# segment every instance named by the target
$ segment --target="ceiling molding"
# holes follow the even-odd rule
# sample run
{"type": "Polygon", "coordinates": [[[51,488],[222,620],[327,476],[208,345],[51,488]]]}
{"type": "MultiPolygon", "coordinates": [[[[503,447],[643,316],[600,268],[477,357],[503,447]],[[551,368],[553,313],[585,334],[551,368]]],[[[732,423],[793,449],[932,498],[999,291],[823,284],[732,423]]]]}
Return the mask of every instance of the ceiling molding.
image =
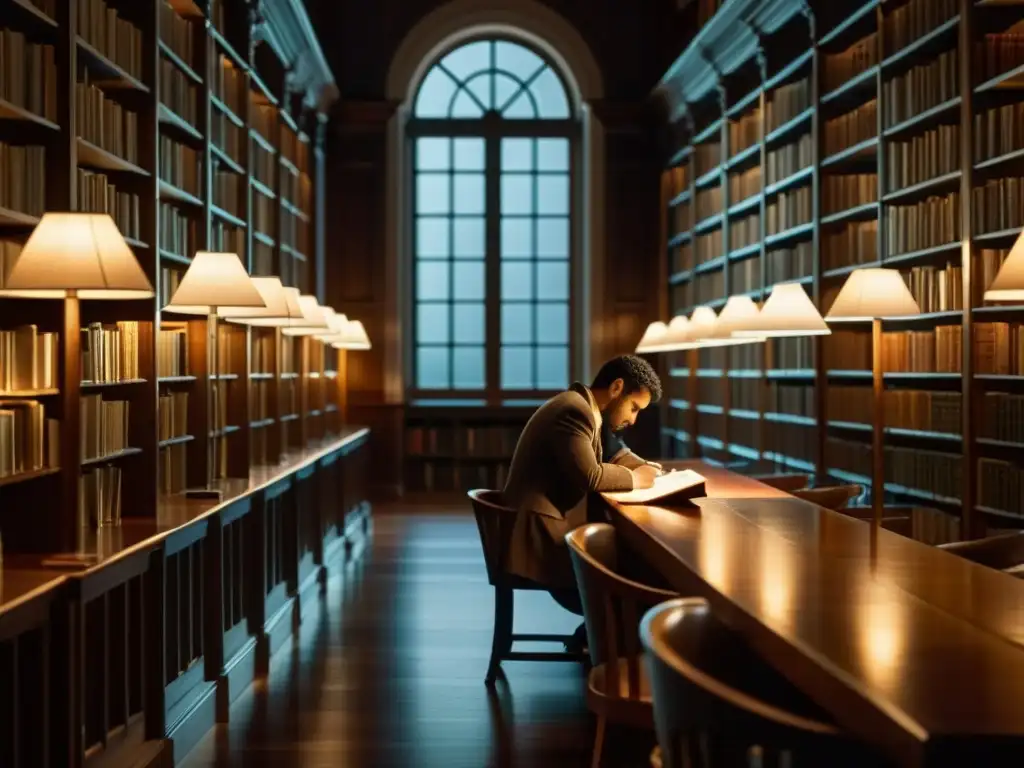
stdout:
{"type": "Polygon", "coordinates": [[[715,89],[721,77],[729,75],[756,55],[760,45],[759,36],[769,35],[777,31],[793,17],[803,13],[806,6],[805,0],[726,0],[716,14],[702,27],[683,52],[673,63],[654,90],[654,94],[665,101],[670,122],[676,122],[688,111],[688,105],[699,101],[715,89]]]}
{"type": "Polygon", "coordinates": [[[340,95],[337,86],[302,0],[258,0],[266,27],[264,38],[288,69],[288,84],[291,91],[303,94],[303,102],[306,106],[325,112],[340,95]]]}

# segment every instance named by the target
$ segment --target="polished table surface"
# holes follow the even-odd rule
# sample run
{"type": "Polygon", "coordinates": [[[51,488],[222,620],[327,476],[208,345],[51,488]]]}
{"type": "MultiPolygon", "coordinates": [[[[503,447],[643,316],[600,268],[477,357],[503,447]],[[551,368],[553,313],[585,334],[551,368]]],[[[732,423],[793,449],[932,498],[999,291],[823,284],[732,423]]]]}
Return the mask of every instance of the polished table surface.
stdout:
{"type": "Polygon", "coordinates": [[[873,533],[870,524],[820,507],[721,468],[693,461],[669,463],[673,467],[694,469],[706,477],[708,498],[697,499],[698,510],[669,510],[651,506],[610,503],[617,530],[682,593],[705,596],[721,618],[746,635],[757,650],[836,717],[843,726],[906,765],[1024,765],[1024,581],[888,531],[873,533]]]}

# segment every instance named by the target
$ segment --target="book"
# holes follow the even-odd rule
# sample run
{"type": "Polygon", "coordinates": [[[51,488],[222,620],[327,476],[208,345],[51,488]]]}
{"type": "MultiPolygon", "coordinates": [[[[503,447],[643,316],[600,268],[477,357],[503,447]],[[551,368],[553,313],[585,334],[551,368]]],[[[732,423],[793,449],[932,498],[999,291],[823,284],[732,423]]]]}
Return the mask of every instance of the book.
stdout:
{"type": "Polygon", "coordinates": [[[660,505],[683,503],[687,504],[694,498],[706,496],[705,477],[691,470],[670,471],[655,478],[654,485],[650,488],[619,492],[608,492],[603,494],[607,499],[625,504],[647,504],[656,502],[660,505]]]}

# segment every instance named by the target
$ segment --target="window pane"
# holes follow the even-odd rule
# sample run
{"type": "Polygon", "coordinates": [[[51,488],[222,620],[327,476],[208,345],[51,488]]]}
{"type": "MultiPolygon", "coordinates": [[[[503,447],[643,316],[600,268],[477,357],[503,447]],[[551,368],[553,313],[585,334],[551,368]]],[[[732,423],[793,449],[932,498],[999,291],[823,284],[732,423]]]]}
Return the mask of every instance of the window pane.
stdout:
{"type": "Polygon", "coordinates": [[[488,73],[475,76],[468,82],[466,86],[473,96],[478,100],[485,110],[491,109],[491,88],[492,74],[488,73]]]}
{"type": "Polygon", "coordinates": [[[456,262],[454,266],[454,299],[459,300],[477,300],[481,301],[485,299],[485,267],[483,261],[467,261],[463,262],[456,262]]]}
{"type": "Polygon", "coordinates": [[[533,350],[529,347],[502,347],[501,354],[501,385],[503,389],[533,389],[533,350]]]}
{"type": "Polygon", "coordinates": [[[548,68],[537,77],[530,86],[538,105],[538,110],[540,118],[557,119],[564,119],[569,117],[568,104],[564,88],[554,71],[548,68]]]}
{"type": "Polygon", "coordinates": [[[417,221],[416,242],[416,252],[418,256],[449,256],[449,249],[450,219],[446,218],[431,218],[419,217],[417,221]]]}
{"type": "Polygon", "coordinates": [[[567,344],[569,340],[568,323],[568,305],[564,303],[536,305],[536,316],[537,342],[543,344],[567,344]]]}
{"type": "Polygon", "coordinates": [[[494,109],[501,111],[509,101],[518,91],[520,87],[520,83],[508,76],[500,72],[495,75],[495,96],[494,109]]]}
{"type": "Polygon", "coordinates": [[[530,176],[519,174],[503,174],[501,178],[501,213],[506,214],[530,214],[533,210],[533,192],[530,176]]]}
{"type": "Polygon", "coordinates": [[[449,299],[450,289],[450,281],[449,262],[420,261],[417,265],[416,285],[417,289],[416,293],[419,300],[436,300],[445,301],[449,299]]]}
{"type": "Polygon", "coordinates": [[[452,51],[442,59],[441,64],[460,80],[464,81],[477,71],[490,68],[491,64],[490,41],[477,41],[462,46],[452,51]]]}
{"type": "Polygon", "coordinates": [[[538,262],[536,266],[537,272],[537,298],[541,300],[569,300],[569,276],[568,261],[560,261],[538,262]]]}
{"type": "Polygon", "coordinates": [[[501,269],[501,297],[503,301],[514,300],[529,300],[533,298],[533,263],[529,261],[502,262],[501,269]]]}
{"type": "Polygon", "coordinates": [[[450,116],[453,118],[478,118],[482,116],[483,112],[480,105],[471,97],[467,91],[463,89],[458,92],[452,104],[450,116]]]}
{"type": "Polygon", "coordinates": [[[545,171],[569,171],[569,143],[568,139],[550,138],[540,138],[538,142],[538,170],[545,171]]]}
{"type": "Polygon", "coordinates": [[[533,343],[534,337],[532,326],[532,311],[534,305],[526,303],[520,304],[503,304],[501,308],[502,323],[501,334],[501,340],[503,344],[528,344],[533,343]]]}
{"type": "Polygon", "coordinates": [[[451,99],[457,87],[456,83],[444,72],[439,67],[434,67],[428,74],[421,85],[417,98],[415,109],[415,114],[420,117],[447,117],[451,99]]]}
{"type": "Polygon", "coordinates": [[[484,174],[471,173],[473,174],[459,174],[455,176],[454,198],[455,214],[483,214],[485,210],[485,197],[484,174]]]}
{"type": "Polygon", "coordinates": [[[521,90],[518,96],[514,98],[507,108],[502,112],[502,117],[510,119],[531,119],[537,117],[537,111],[528,90],[521,90]]]}
{"type": "Polygon", "coordinates": [[[446,138],[418,138],[416,149],[416,164],[417,170],[448,170],[450,163],[450,148],[451,140],[446,138]]]}
{"type": "Polygon", "coordinates": [[[418,387],[422,389],[438,389],[450,387],[449,366],[449,349],[442,347],[419,347],[417,353],[416,379],[418,387]]]}
{"type": "Polygon", "coordinates": [[[483,344],[485,340],[485,307],[483,303],[474,303],[470,304],[454,304],[454,342],[458,344],[483,344]]]}
{"type": "Polygon", "coordinates": [[[537,223],[538,231],[538,246],[537,253],[540,258],[568,258],[569,250],[569,222],[567,218],[556,218],[554,219],[538,219],[537,223]]]}
{"type": "Polygon", "coordinates": [[[454,223],[454,258],[483,258],[485,254],[485,226],[483,217],[470,217],[468,218],[455,218],[454,223]]]}
{"type": "Polygon", "coordinates": [[[506,41],[497,41],[495,63],[498,70],[505,70],[519,79],[525,81],[538,71],[545,63],[538,55],[521,45],[506,41]]]}
{"type": "Polygon", "coordinates": [[[507,138],[502,140],[501,147],[501,165],[503,171],[529,171],[533,169],[533,140],[522,138],[507,138]]]}
{"type": "Polygon", "coordinates": [[[418,173],[417,178],[417,198],[416,203],[417,213],[447,213],[449,209],[449,176],[445,174],[427,173],[418,173]]]}
{"type": "Polygon", "coordinates": [[[483,347],[463,347],[453,349],[453,389],[482,389],[485,385],[485,355],[483,347]]]}
{"type": "Polygon", "coordinates": [[[417,318],[416,331],[417,343],[426,344],[434,343],[445,344],[449,343],[450,309],[448,304],[434,304],[420,303],[417,308],[417,318]]]}
{"type": "Polygon", "coordinates": [[[537,367],[536,386],[540,389],[566,389],[569,384],[569,356],[567,347],[545,348],[536,349],[537,367]]]}
{"type": "Polygon", "coordinates": [[[501,238],[502,258],[529,257],[533,254],[532,237],[532,219],[521,219],[503,218],[501,222],[501,238]]]}
{"type": "Polygon", "coordinates": [[[538,212],[544,214],[569,214],[569,190],[568,175],[537,175],[538,195],[538,212]]]}
{"type": "Polygon", "coordinates": [[[484,140],[477,138],[455,138],[454,143],[454,166],[457,171],[478,170],[483,170],[485,164],[484,149],[484,140]]]}

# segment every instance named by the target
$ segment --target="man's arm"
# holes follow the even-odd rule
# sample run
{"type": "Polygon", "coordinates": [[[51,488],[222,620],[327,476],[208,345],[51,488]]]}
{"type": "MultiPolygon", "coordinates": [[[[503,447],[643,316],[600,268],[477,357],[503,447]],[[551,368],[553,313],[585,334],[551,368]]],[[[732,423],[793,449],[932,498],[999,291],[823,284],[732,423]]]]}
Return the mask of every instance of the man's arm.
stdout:
{"type": "Polygon", "coordinates": [[[559,469],[570,483],[591,491],[611,491],[630,490],[634,487],[632,474],[627,467],[598,461],[593,444],[595,426],[581,410],[567,409],[557,417],[553,435],[553,454],[559,469]]]}
{"type": "Polygon", "coordinates": [[[631,470],[648,463],[643,458],[632,452],[626,443],[611,429],[603,428],[602,435],[603,461],[625,467],[631,470]]]}

